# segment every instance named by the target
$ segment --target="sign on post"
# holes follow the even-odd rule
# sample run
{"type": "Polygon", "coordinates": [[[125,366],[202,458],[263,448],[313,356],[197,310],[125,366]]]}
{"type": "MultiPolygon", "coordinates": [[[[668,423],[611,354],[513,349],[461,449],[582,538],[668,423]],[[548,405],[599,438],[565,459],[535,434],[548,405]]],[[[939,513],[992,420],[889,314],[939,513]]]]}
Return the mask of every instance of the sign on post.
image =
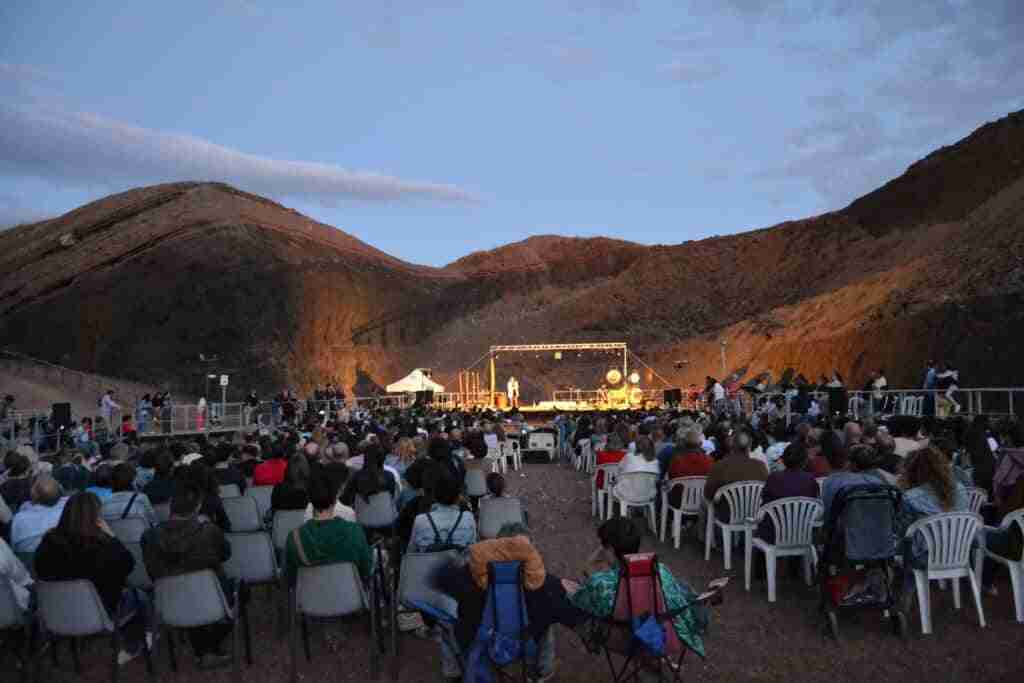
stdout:
{"type": "Polygon", "coordinates": [[[220,386],[223,387],[227,387],[229,384],[229,376],[225,374],[221,374],[220,377],[220,386]]]}

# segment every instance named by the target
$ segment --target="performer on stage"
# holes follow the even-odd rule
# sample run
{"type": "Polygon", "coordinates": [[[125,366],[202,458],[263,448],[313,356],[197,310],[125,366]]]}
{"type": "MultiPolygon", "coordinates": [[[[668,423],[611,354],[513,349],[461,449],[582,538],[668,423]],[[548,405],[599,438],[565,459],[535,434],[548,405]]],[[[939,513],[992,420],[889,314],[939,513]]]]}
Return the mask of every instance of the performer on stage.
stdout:
{"type": "Polygon", "coordinates": [[[509,401],[510,407],[517,409],[519,406],[519,384],[517,380],[514,376],[511,376],[508,381],[507,386],[507,394],[509,401]]]}

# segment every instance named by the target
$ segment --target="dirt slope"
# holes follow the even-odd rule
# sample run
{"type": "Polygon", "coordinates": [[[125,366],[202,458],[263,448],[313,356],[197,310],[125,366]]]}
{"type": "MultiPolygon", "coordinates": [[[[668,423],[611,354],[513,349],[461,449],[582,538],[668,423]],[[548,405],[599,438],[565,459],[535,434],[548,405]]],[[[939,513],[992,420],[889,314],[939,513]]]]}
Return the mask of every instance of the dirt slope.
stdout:
{"type": "MultiPolygon", "coordinates": [[[[1015,358],[1016,341],[1024,330],[1021,304],[1024,293],[1024,113],[1018,111],[927,157],[896,179],[837,212],[730,237],[651,247],[615,240],[542,236],[465,257],[440,270],[408,264],[273,202],[217,183],[180,183],[141,188],[93,202],[60,218],[0,233],[0,345],[81,369],[157,382],[175,381],[182,390],[194,391],[209,368],[198,355],[219,355],[218,368],[248,379],[232,391],[334,379],[362,394],[419,366],[432,366],[444,382],[496,343],[623,339],[671,383],[690,383],[719,370],[720,341],[725,339],[729,369],[749,366],[753,372],[798,367],[810,376],[836,368],[858,383],[872,367],[885,366],[892,383],[915,383],[926,358],[956,361],[970,384],[1024,383],[1024,365],[1015,358]]],[[[511,372],[523,378],[524,395],[542,396],[557,386],[594,386],[606,369],[601,360],[510,357],[501,359],[500,383],[511,372]]]]}

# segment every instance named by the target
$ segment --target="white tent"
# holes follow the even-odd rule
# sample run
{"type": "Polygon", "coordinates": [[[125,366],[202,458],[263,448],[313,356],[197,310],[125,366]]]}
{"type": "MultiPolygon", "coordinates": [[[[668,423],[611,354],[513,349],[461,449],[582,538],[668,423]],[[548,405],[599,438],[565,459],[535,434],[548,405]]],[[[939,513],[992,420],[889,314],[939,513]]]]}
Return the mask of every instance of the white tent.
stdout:
{"type": "Polygon", "coordinates": [[[436,393],[441,393],[445,390],[443,386],[431,380],[430,376],[431,372],[429,369],[417,368],[404,378],[386,387],[387,393],[411,393],[419,391],[432,391],[436,393]]]}

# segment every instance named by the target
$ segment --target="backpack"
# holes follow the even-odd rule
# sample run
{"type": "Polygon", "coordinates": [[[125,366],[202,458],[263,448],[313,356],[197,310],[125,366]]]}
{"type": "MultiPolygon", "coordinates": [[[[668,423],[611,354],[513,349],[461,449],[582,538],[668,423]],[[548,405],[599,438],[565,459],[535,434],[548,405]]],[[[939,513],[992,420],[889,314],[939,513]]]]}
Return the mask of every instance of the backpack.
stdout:
{"type": "Polygon", "coordinates": [[[433,529],[434,535],[434,541],[422,552],[442,552],[450,550],[456,550],[461,551],[466,548],[461,545],[453,543],[452,539],[455,532],[458,528],[464,513],[461,509],[455,523],[449,531],[447,539],[442,541],[440,532],[433,519],[431,514],[427,512],[427,519],[433,529]]]}

